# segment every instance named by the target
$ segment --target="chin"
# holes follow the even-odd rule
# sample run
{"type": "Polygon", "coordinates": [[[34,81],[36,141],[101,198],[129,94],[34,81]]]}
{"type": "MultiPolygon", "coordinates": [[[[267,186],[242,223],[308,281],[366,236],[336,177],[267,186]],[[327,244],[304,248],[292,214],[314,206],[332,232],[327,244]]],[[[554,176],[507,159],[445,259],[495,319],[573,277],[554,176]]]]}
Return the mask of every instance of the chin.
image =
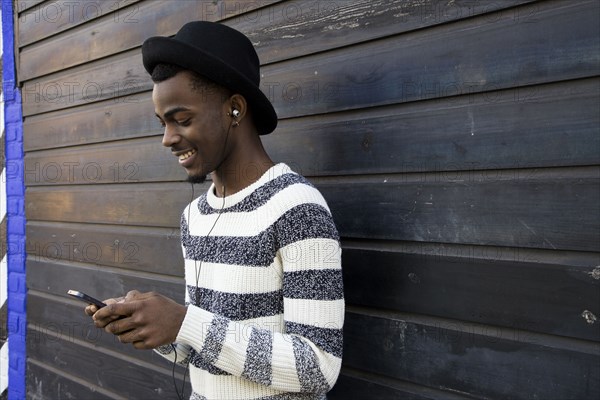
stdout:
{"type": "Polygon", "coordinates": [[[195,184],[200,184],[205,182],[207,178],[207,176],[205,175],[188,175],[187,181],[190,183],[195,184]]]}

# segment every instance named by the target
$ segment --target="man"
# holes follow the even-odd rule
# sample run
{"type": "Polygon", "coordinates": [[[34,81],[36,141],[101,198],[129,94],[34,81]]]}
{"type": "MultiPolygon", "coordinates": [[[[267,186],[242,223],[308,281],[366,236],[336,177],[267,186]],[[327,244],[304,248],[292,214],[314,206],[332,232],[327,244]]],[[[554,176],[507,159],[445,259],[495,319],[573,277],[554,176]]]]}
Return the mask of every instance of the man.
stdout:
{"type": "Polygon", "coordinates": [[[153,37],[143,43],[143,64],[154,80],[153,99],[156,115],[164,128],[163,145],[169,147],[187,173],[191,182],[203,182],[207,174],[211,175],[212,183],[207,193],[192,201],[181,214],[181,232],[186,278],[186,306],[155,293],[130,292],[123,298],[107,300],[108,306],[98,310],[93,305],[86,308],[98,327],[118,336],[121,342],[128,343],[139,349],[154,349],[172,361],[188,366],[192,388],[192,399],[322,399],[336,381],[341,364],[344,309],[339,238],[325,200],[311,184],[284,164],[274,164],[264,149],[259,136],[274,131],[278,118],[270,102],[259,89],[259,61],[251,42],[241,33],[221,24],[206,22],[192,22],[184,26],[173,38],[153,37]]]}

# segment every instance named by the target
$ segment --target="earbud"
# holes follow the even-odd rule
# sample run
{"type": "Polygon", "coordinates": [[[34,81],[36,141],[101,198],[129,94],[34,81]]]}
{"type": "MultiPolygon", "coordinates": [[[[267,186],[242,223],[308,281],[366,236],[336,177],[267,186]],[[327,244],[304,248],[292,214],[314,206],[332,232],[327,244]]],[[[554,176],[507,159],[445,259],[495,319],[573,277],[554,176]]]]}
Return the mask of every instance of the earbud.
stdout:
{"type": "Polygon", "coordinates": [[[239,126],[239,121],[238,123],[237,119],[240,115],[240,111],[234,108],[233,107],[231,114],[229,113],[226,114],[229,116],[231,115],[234,120],[233,126],[239,126]]]}

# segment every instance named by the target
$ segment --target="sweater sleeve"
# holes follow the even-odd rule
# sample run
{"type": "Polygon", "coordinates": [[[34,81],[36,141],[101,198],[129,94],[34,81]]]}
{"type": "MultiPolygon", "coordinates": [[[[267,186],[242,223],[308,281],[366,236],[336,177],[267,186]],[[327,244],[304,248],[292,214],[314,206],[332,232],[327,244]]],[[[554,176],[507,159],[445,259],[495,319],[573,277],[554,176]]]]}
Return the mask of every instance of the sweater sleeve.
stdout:
{"type": "Polygon", "coordinates": [[[276,262],[283,267],[275,275],[282,281],[283,307],[283,329],[233,320],[190,305],[176,341],[200,350],[204,361],[226,372],[275,389],[290,392],[324,393],[331,389],[336,381],[341,367],[342,347],[342,329],[344,317],[344,305],[339,238],[328,209],[319,204],[302,204],[286,212],[276,224],[277,245],[276,262]]]}
{"type": "Polygon", "coordinates": [[[172,362],[185,367],[189,361],[190,348],[189,346],[176,343],[160,346],[154,349],[156,353],[162,356],[171,362],[172,362]]]}
{"type": "MultiPolygon", "coordinates": [[[[189,362],[189,358],[191,349],[192,348],[188,345],[177,343],[170,344],[164,345],[158,347],[154,349],[155,352],[163,357],[169,361],[185,367],[189,362]]],[[[189,308],[189,297],[186,290],[185,301],[186,304],[189,308]]]]}

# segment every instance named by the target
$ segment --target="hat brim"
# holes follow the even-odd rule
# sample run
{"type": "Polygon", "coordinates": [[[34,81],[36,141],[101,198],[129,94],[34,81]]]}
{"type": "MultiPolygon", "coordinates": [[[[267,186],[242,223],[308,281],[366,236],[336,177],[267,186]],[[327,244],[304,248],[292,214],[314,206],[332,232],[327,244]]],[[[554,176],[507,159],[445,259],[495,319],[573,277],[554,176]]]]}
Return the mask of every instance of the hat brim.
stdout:
{"type": "Polygon", "coordinates": [[[162,63],[174,64],[183,68],[191,70],[226,88],[244,96],[250,107],[253,120],[259,134],[263,135],[271,133],[277,127],[277,115],[270,101],[255,83],[249,80],[242,74],[220,59],[199,49],[172,38],[164,37],[153,37],[146,40],[142,46],[143,66],[150,75],[156,65],[162,63]]]}

